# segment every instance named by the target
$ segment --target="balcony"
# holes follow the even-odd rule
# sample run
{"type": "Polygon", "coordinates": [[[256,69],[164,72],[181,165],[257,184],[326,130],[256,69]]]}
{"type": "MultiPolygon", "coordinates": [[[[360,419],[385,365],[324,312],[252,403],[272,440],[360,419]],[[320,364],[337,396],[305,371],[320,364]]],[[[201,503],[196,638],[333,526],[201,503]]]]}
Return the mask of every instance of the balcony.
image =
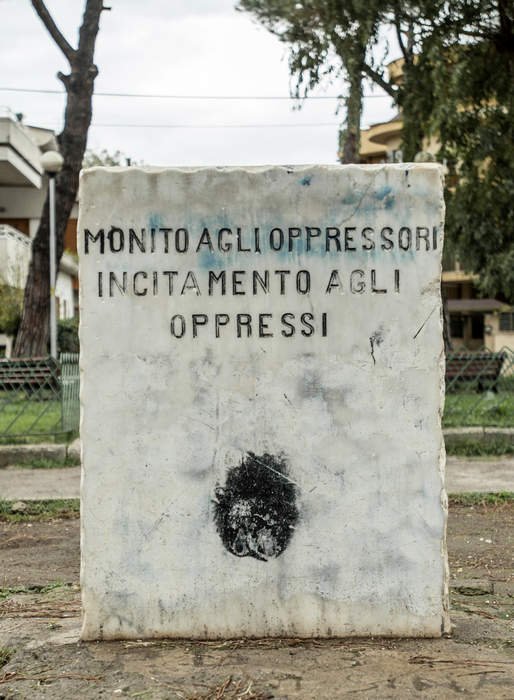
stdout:
{"type": "Polygon", "coordinates": [[[41,188],[43,171],[40,163],[41,151],[27,127],[20,123],[10,110],[3,107],[0,111],[0,186],[29,187],[41,188]]]}

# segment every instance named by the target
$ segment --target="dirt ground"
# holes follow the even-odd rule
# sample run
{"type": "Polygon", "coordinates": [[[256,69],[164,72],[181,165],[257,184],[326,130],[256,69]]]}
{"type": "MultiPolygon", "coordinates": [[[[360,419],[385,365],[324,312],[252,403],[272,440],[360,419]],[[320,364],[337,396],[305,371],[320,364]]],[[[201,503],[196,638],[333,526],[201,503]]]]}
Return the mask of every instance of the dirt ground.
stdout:
{"type": "Polygon", "coordinates": [[[453,634],[450,638],[435,640],[387,640],[383,639],[313,640],[198,642],[187,641],[78,643],[80,619],[79,576],[79,520],[57,520],[49,522],[0,523],[0,665],[8,647],[12,656],[0,670],[0,699],[87,698],[119,697],[148,699],[261,700],[360,698],[489,698],[514,698],[514,502],[491,506],[453,506],[450,510],[448,541],[450,561],[453,634]]]}

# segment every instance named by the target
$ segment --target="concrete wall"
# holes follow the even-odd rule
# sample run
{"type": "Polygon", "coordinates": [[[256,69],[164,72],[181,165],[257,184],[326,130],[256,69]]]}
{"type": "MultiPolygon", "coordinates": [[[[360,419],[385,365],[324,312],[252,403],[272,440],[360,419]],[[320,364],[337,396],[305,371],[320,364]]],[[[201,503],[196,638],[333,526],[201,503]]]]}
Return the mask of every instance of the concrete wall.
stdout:
{"type": "Polygon", "coordinates": [[[494,314],[485,314],[485,325],[491,327],[491,334],[485,334],[485,346],[492,351],[496,352],[505,347],[507,347],[514,350],[514,331],[508,332],[499,330],[499,324],[500,316],[498,312],[494,314]]]}
{"type": "Polygon", "coordinates": [[[30,242],[25,236],[9,226],[0,226],[0,283],[19,288],[24,288],[31,254],[30,242]]]}

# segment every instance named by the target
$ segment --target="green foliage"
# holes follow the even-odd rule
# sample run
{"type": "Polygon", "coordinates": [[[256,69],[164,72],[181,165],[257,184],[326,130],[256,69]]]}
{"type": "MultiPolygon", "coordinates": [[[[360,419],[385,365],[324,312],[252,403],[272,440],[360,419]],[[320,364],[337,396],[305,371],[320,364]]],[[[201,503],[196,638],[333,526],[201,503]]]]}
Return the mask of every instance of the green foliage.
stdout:
{"type": "Polygon", "coordinates": [[[21,318],[22,307],[23,303],[23,291],[24,290],[0,283],[0,332],[9,335],[15,336],[17,332],[21,318]]]}
{"type": "MultiPolygon", "coordinates": [[[[70,588],[72,584],[57,581],[44,585],[19,586],[0,588],[0,601],[6,600],[15,595],[26,594],[37,594],[44,595],[50,592],[64,588],[70,588]]],[[[1,655],[0,657],[0,666],[1,664],[1,655]]],[[[0,646],[0,654],[2,649],[0,646]]]]}
{"type": "MultiPolygon", "coordinates": [[[[15,650],[11,648],[7,647],[0,646],[0,668],[8,663],[14,654],[15,650]]],[[[1,601],[1,594],[0,599],[1,601]]]]}
{"type": "Polygon", "coordinates": [[[503,491],[505,492],[474,492],[459,494],[450,494],[448,499],[450,506],[496,506],[514,502],[514,492],[503,491]]]}
{"type": "MultiPolygon", "coordinates": [[[[419,114],[423,130],[436,136],[442,147],[437,157],[449,167],[446,222],[447,240],[453,245],[465,270],[480,274],[479,286],[484,295],[501,298],[514,304],[514,20],[512,9],[504,0],[451,0],[439,11],[419,45],[418,69],[428,76],[426,83],[411,84],[408,100],[427,102],[427,90],[430,94],[431,108],[424,107],[419,114]]],[[[405,141],[412,137],[412,128],[405,122],[405,141]]]]}
{"type": "Polygon", "coordinates": [[[431,114],[434,106],[434,98],[432,85],[433,77],[432,73],[433,67],[427,60],[417,60],[404,65],[402,84],[398,91],[397,101],[401,111],[403,124],[402,145],[403,160],[407,162],[413,162],[417,153],[423,149],[423,141],[428,131],[426,120],[426,116],[431,114]]]}
{"type": "Polygon", "coordinates": [[[47,458],[32,458],[20,464],[16,464],[10,465],[16,468],[23,469],[60,469],[70,467],[80,466],[80,460],[78,457],[66,456],[64,460],[60,460],[47,458]]]}
{"type": "Polygon", "coordinates": [[[315,87],[327,79],[347,78],[350,86],[349,95],[345,98],[346,116],[340,135],[339,157],[344,162],[358,162],[360,135],[360,121],[362,109],[362,80],[365,66],[372,63],[371,48],[377,43],[380,24],[385,14],[386,4],[375,0],[301,0],[240,0],[237,9],[249,12],[270,31],[290,47],[289,68],[295,82],[292,92],[298,98],[304,97],[315,87]]]}
{"type": "Polygon", "coordinates": [[[59,352],[63,352],[78,353],[80,349],[78,331],[78,318],[75,317],[70,319],[62,320],[58,321],[57,338],[57,343],[59,352]]]}
{"type": "Polygon", "coordinates": [[[479,394],[471,391],[466,391],[455,393],[448,393],[445,398],[445,406],[443,420],[444,427],[487,426],[498,426],[511,427],[514,423],[514,392],[508,391],[500,391],[496,394],[492,393],[479,394]]]}
{"type": "Polygon", "coordinates": [[[74,519],[79,517],[80,511],[80,503],[79,499],[53,499],[55,500],[24,501],[25,508],[21,510],[13,508],[15,504],[11,501],[0,500],[0,521],[9,522],[23,522],[44,521],[56,519],[74,519]]]}
{"type": "Polygon", "coordinates": [[[105,148],[98,152],[88,149],[85,153],[82,165],[83,168],[88,168],[96,166],[125,166],[130,164],[137,165],[141,163],[133,161],[120,151],[118,150],[110,154],[105,148]]]}
{"type": "Polygon", "coordinates": [[[483,457],[510,456],[514,454],[514,437],[507,435],[495,435],[489,436],[486,434],[482,437],[465,437],[457,436],[454,438],[450,436],[446,437],[446,453],[450,456],[483,457]]]}

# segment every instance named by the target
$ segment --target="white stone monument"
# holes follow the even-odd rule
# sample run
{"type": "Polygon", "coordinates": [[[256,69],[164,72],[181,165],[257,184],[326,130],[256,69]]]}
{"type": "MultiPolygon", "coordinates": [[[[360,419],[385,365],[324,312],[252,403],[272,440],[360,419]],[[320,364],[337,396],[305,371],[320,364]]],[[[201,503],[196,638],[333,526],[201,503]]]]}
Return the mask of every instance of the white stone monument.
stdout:
{"type": "Polygon", "coordinates": [[[171,169],[93,168],[82,173],[79,222],[83,472],[82,483],[82,582],[84,639],[164,637],[322,637],[358,635],[437,636],[448,629],[444,450],[441,426],[444,384],[440,281],[443,223],[442,177],[439,165],[405,165],[171,169]]]}

